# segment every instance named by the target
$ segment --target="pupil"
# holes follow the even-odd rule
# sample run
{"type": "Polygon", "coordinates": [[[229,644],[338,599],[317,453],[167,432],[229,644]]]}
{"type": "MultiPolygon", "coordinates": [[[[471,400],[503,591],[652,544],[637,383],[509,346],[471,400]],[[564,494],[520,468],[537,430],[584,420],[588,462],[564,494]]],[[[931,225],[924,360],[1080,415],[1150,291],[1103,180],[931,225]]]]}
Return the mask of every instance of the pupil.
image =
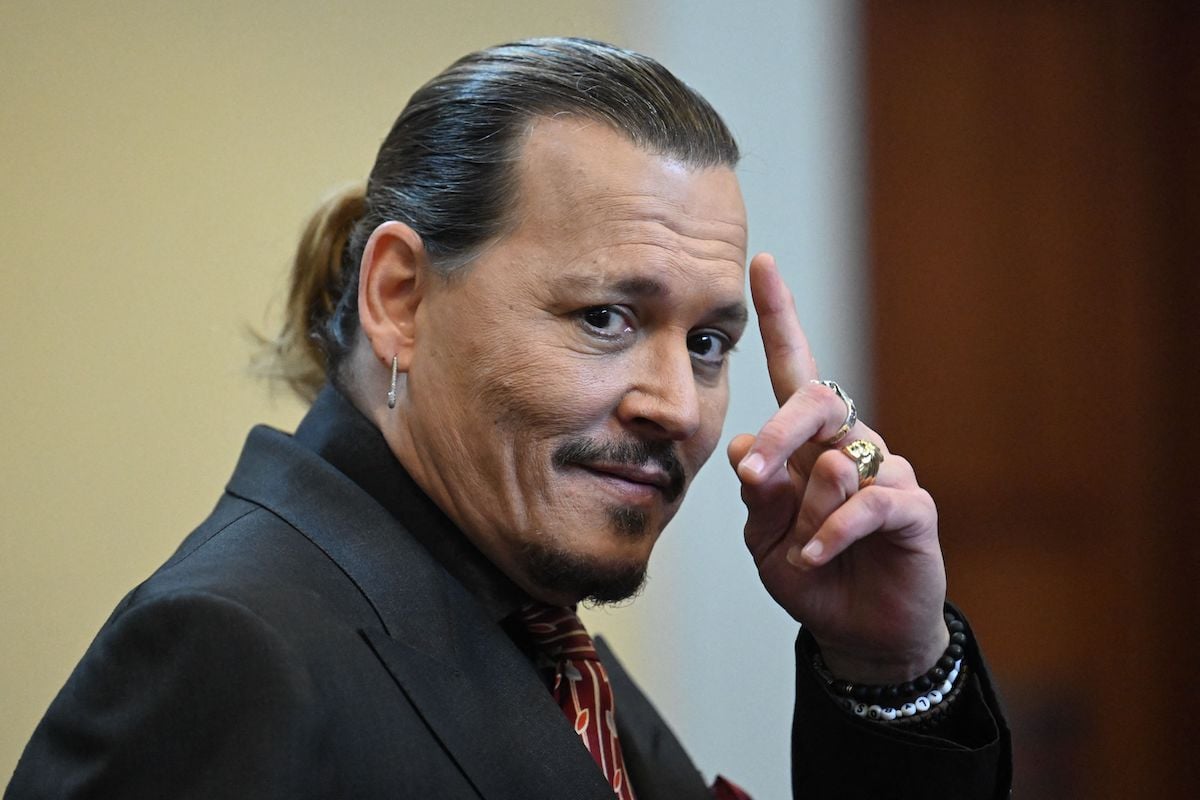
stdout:
{"type": "Polygon", "coordinates": [[[594,326],[600,328],[606,328],[610,320],[610,310],[602,308],[600,309],[594,309],[588,312],[586,316],[588,322],[594,326]]]}

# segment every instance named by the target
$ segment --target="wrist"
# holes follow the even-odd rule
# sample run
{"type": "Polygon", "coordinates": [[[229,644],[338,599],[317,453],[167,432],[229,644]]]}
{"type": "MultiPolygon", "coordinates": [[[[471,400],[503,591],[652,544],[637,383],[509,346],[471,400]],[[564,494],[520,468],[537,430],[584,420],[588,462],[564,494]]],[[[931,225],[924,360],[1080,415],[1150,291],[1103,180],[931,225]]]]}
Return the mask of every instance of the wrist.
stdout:
{"type": "Polygon", "coordinates": [[[938,625],[924,643],[901,650],[868,653],[835,646],[814,638],[826,667],[834,675],[843,680],[866,684],[896,684],[910,681],[923,674],[943,656],[951,642],[949,630],[946,623],[939,619],[938,625]]]}
{"type": "Polygon", "coordinates": [[[944,616],[949,642],[931,667],[915,678],[883,683],[855,682],[831,671],[819,649],[810,652],[813,668],[835,700],[857,716],[879,721],[907,725],[931,724],[942,719],[961,688],[966,669],[965,648],[968,633],[963,622],[947,609],[944,616]]]}

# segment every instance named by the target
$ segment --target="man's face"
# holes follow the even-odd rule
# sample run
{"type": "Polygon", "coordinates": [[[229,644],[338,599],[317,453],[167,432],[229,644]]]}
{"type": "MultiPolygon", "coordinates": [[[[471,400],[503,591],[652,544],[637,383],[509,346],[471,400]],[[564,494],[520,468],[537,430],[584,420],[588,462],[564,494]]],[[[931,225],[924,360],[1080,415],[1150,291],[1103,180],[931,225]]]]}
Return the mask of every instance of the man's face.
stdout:
{"type": "Polygon", "coordinates": [[[435,501],[494,563],[533,596],[551,602],[621,599],[640,587],[653,543],[677,510],[687,486],[718,441],[728,401],[726,353],[744,329],[745,213],[735,176],[728,168],[696,170],[641,150],[606,126],[570,117],[535,122],[522,151],[515,228],[488,248],[458,277],[431,281],[416,313],[416,341],[407,380],[401,460],[435,501]]]}

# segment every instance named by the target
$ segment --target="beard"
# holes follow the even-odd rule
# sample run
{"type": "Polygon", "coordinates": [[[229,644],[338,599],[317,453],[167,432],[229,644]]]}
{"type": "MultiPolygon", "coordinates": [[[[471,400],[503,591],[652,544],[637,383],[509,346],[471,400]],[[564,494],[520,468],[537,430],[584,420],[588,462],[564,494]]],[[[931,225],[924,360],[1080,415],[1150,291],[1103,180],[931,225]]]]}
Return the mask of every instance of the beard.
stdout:
{"type": "MultiPolygon", "coordinates": [[[[633,598],[643,589],[646,580],[647,564],[641,559],[622,561],[605,560],[585,556],[546,540],[534,540],[523,544],[521,559],[526,575],[536,584],[555,593],[577,597],[587,603],[595,605],[611,605],[633,598]]],[[[626,507],[612,507],[608,513],[610,525],[621,534],[633,538],[653,534],[648,515],[639,509],[626,507]]]]}

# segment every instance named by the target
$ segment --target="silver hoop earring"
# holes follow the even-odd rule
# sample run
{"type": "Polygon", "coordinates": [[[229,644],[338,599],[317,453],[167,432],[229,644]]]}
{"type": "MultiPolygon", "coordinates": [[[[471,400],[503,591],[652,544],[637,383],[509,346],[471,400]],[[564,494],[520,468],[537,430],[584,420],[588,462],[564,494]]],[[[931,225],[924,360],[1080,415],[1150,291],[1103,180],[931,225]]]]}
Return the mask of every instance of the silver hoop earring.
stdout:
{"type": "Polygon", "coordinates": [[[391,373],[390,386],[387,395],[387,404],[389,409],[394,409],[396,405],[397,393],[398,359],[394,354],[391,364],[391,373]]]}

